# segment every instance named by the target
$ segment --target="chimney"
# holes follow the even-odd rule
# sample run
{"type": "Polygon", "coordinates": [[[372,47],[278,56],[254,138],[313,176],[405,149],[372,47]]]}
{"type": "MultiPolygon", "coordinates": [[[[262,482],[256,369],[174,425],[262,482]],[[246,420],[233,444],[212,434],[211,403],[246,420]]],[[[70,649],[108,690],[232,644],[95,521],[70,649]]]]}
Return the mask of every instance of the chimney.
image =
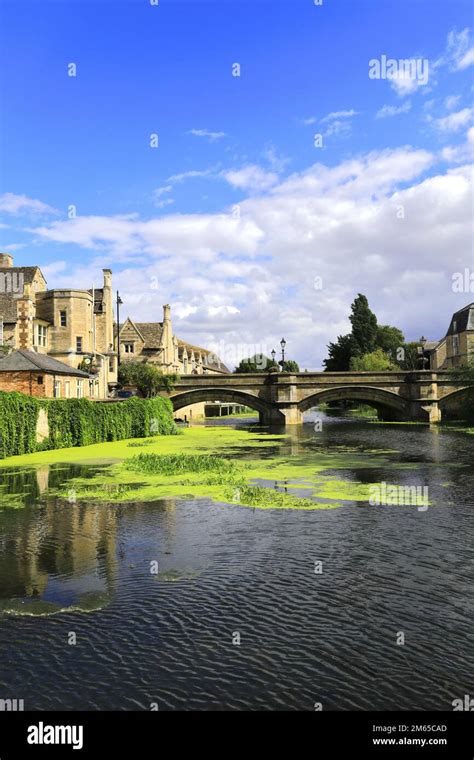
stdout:
{"type": "Polygon", "coordinates": [[[5,268],[12,268],[13,266],[13,256],[7,253],[0,253],[0,267],[5,268]]]}
{"type": "Polygon", "coordinates": [[[168,323],[171,319],[170,310],[170,304],[169,306],[168,304],[163,306],[163,322],[168,321],[168,323]]]}
{"type": "Polygon", "coordinates": [[[103,269],[103,276],[104,278],[103,283],[103,287],[106,288],[111,288],[112,286],[112,270],[110,269],[103,269]]]}

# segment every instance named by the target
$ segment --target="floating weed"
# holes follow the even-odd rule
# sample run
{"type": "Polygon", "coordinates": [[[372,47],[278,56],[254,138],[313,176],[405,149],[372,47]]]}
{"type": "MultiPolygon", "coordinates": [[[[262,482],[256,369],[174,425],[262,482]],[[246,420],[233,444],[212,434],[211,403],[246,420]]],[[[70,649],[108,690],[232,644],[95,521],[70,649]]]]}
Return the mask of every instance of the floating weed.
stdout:
{"type": "Polygon", "coordinates": [[[234,475],[241,470],[234,462],[212,454],[203,455],[183,454],[168,455],[148,454],[139,454],[124,463],[124,468],[142,473],[168,475],[174,475],[182,473],[193,473],[212,472],[222,476],[234,475]]]}
{"type": "Polygon", "coordinates": [[[335,508],[343,505],[337,503],[327,504],[319,503],[307,498],[301,498],[267,488],[258,486],[253,486],[243,485],[232,490],[225,490],[225,496],[231,502],[242,506],[255,507],[261,509],[285,509],[314,510],[335,508]]]}

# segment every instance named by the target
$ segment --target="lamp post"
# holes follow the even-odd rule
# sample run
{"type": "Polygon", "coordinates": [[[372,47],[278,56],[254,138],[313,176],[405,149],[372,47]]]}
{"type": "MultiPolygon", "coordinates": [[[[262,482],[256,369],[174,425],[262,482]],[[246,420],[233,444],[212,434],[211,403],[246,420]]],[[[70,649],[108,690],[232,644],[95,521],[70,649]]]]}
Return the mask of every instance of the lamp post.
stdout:
{"type": "Polygon", "coordinates": [[[425,368],[425,362],[424,351],[424,347],[427,341],[425,337],[423,336],[422,336],[419,341],[421,346],[422,354],[422,370],[426,369],[425,368]]]}
{"type": "Polygon", "coordinates": [[[120,356],[120,306],[123,302],[117,289],[117,297],[116,301],[117,311],[117,366],[120,366],[121,361],[120,356]]]}
{"type": "Polygon", "coordinates": [[[281,361],[282,373],[284,370],[285,356],[285,352],[286,342],[284,338],[282,338],[280,342],[280,344],[282,352],[282,359],[281,361]]]}
{"type": "Polygon", "coordinates": [[[275,364],[275,360],[276,352],[274,348],[271,352],[272,362],[273,366],[275,364]]]}

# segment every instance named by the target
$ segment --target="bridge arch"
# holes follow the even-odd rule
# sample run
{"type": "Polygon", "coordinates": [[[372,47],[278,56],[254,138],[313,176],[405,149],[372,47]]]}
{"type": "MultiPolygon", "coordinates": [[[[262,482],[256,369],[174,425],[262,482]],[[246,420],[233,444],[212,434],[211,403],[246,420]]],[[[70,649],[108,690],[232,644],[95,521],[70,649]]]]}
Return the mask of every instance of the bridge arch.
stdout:
{"type": "Polygon", "coordinates": [[[201,402],[217,401],[221,401],[239,404],[252,408],[259,412],[260,422],[263,424],[285,424],[285,418],[283,414],[270,403],[252,394],[242,391],[227,388],[215,387],[205,387],[197,389],[178,392],[170,396],[171,401],[175,412],[182,408],[201,402]]]}
{"type": "Polygon", "coordinates": [[[469,392],[474,393],[474,387],[462,387],[450,392],[439,399],[438,404],[441,411],[442,417],[458,417],[459,409],[459,404],[465,400],[469,392]]]}
{"type": "Polygon", "coordinates": [[[394,392],[371,386],[359,386],[352,385],[348,386],[338,386],[318,391],[301,400],[298,405],[298,409],[302,413],[316,406],[320,403],[324,403],[334,401],[354,401],[360,403],[366,403],[385,413],[385,416],[397,418],[405,418],[408,411],[408,406],[407,401],[394,392]]]}

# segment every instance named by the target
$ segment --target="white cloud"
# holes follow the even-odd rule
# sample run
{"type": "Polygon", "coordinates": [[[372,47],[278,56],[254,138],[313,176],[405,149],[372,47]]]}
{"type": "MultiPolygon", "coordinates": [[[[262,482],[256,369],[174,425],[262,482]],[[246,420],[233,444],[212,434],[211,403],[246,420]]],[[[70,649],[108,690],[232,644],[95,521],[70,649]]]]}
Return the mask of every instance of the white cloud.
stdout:
{"type": "Polygon", "coordinates": [[[449,163],[467,163],[474,160],[474,127],[470,127],[466,135],[466,143],[456,146],[448,146],[443,149],[441,153],[443,159],[449,163]]]}
{"type": "Polygon", "coordinates": [[[95,261],[74,271],[56,273],[52,287],[73,279],[78,288],[100,280],[100,268],[106,262],[116,270],[114,280],[126,304],[123,312],[142,320],[161,319],[161,303],[172,302],[176,334],[200,345],[218,344],[221,353],[237,354],[239,345],[265,345],[271,350],[284,333],[290,355],[309,368],[320,368],[327,342],[349,328],[347,318],[352,300],[359,291],[365,293],[382,323],[398,324],[412,339],[424,331],[431,339],[443,335],[453,311],[463,305],[451,291],[451,274],[471,265],[471,173],[466,165],[423,179],[424,172],[433,166],[435,156],[425,151],[405,147],[394,150],[375,151],[329,167],[318,163],[269,187],[266,193],[242,200],[240,220],[229,214],[170,214],[145,221],[132,214],[125,217],[84,217],[42,225],[34,231],[44,241],[73,244],[96,251],[95,261]],[[419,304],[420,287],[431,292],[420,311],[419,304]],[[315,277],[322,277],[322,290],[315,289],[315,277]],[[397,214],[403,208],[403,219],[397,214]]]}
{"type": "Polygon", "coordinates": [[[263,191],[268,189],[276,184],[278,180],[278,175],[274,172],[269,172],[256,165],[251,164],[237,170],[228,170],[221,172],[221,176],[231,185],[235,188],[246,190],[263,191]]]}
{"type": "Polygon", "coordinates": [[[173,190],[172,185],[168,184],[170,185],[163,186],[158,188],[154,190],[154,196],[157,198],[162,196],[163,195],[173,190]]]}
{"type": "Polygon", "coordinates": [[[453,95],[445,98],[444,104],[446,109],[450,111],[454,109],[458,104],[461,96],[459,95],[453,95]]]}
{"type": "Polygon", "coordinates": [[[171,198],[167,198],[169,199],[156,200],[154,203],[155,207],[160,208],[164,208],[168,206],[173,204],[175,201],[171,198]]]}
{"type": "Polygon", "coordinates": [[[361,112],[358,112],[353,109],[349,110],[343,110],[329,113],[321,119],[321,123],[325,123],[344,118],[351,118],[359,114],[361,112]]]}
{"type": "Polygon", "coordinates": [[[437,61],[438,65],[448,65],[454,70],[463,70],[474,63],[474,47],[469,28],[466,28],[460,32],[452,31],[448,34],[446,49],[444,55],[437,61]]]}
{"type": "Polygon", "coordinates": [[[8,192],[0,196],[0,211],[10,214],[17,215],[28,213],[51,215],[56,215],[60,212],[39,200],[29,198],[25,195],[19,195],[8,192]]]}
{"type": "Polygon", "coordinates": [[[168,182],[176,183],[184,181],[189,179],[212,176],[215,170],[214,168],[210,168],[205,170],[191,170],[173,175],[169,176],[167,179],[168,182]]]}
{"type": "Polygon", "coordinates": [[[397,107],[397,106],[384,105],[376,114],[377,119],[390,117],[409,112],[411,108],[411,101],[407,100],[401,105],[397,107]]]}
{"type": "Polygon", "coordinates": [[[456,132],[465,127],[472,121],[474,113],[474,108],[465,108],[457,112],[452,113],[445,117],[437,119],[434,122],[435,126],[441,133],[456,132]]]}
{"type": "Polygon", "coordinates": [[[211,143],[226,136],[226,132],[213,132],[206,129],[191,129],[187,133],[195,136],[202,137],[208,139],[211,143]]]}

